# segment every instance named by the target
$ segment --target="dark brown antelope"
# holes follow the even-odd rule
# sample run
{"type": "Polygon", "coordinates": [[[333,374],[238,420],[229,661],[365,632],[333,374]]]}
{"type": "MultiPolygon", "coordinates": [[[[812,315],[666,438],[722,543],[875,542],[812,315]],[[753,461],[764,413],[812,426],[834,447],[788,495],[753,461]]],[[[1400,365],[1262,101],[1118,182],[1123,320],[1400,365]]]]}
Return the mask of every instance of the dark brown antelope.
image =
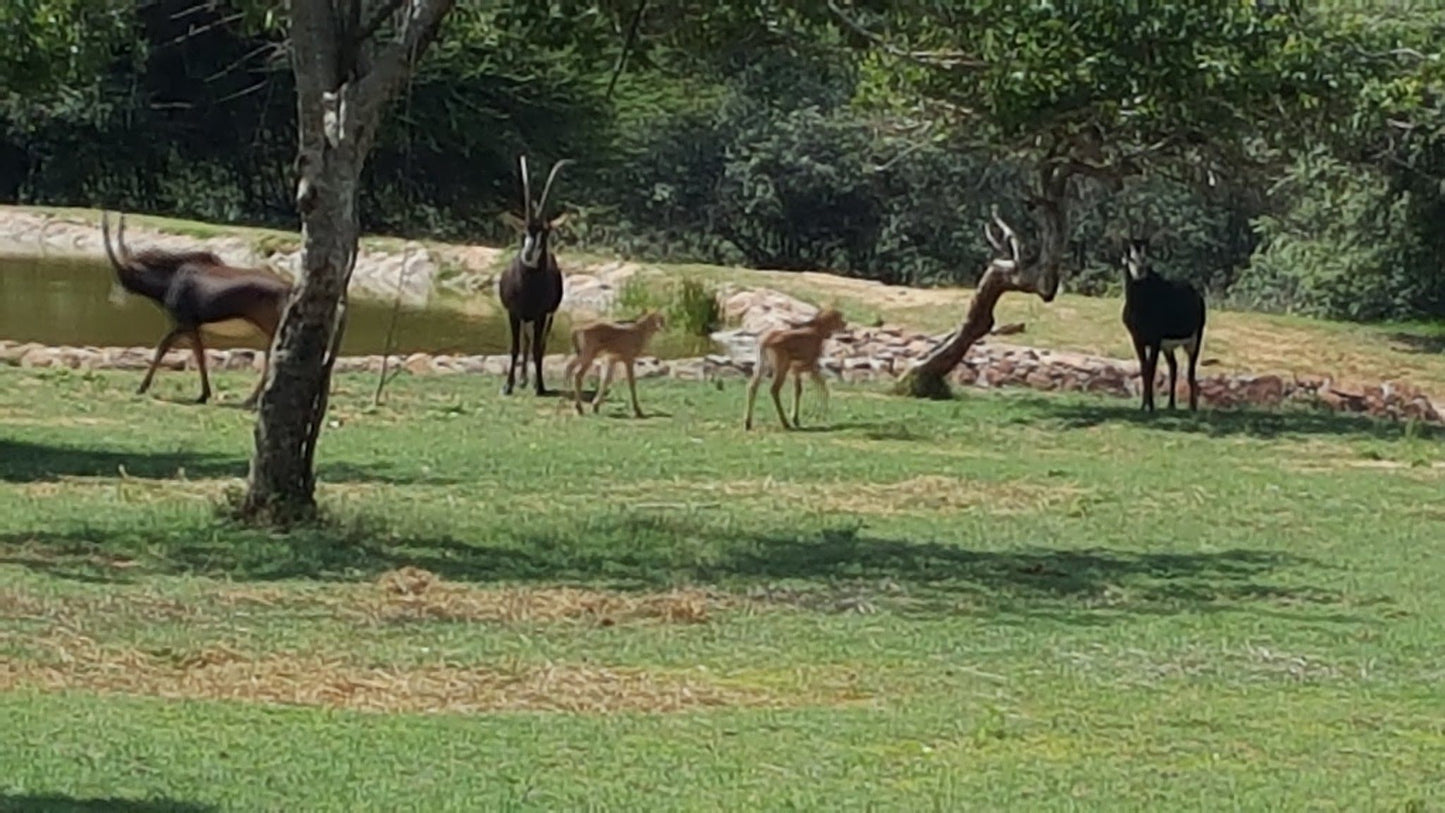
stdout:
{"type": "Polygon", "coordinates": [[[552,167],[539,200],[533,204],[525,155],[517,158],[522,187],[523,213],[521,219],[508,212],[502,217],[522,234],[522,247],[501,275],[498,284],[498,295],[508,314],[511,341],[510,360],[504,394],[511,394],[514,388],[522,333],[530,324],[532,331],[530,349],[535,369],[535,390],[538,395],[547,394],[543,383],[542,364],[553,319],[563,297],[563,278],[549,244],[551,231],[561,225],[566,217],[565,213],[549,220],[544,215],[550,191],[559,171],[569,160],[560,160],[552,167]]]}
{"type": "MultiPolygon", "coordinates": [[[[269,349],[291,288],[290,284],[267,271],[227,266],[216,254],[207,251],[173,252],[150,248],[134,255],[124,243],[125,215],[120,215],[114,248],[111,243],[109,212],[102,212],[102,234],[105,250],[123,289],[151,300],[163,308],[173,326],[161,340],[137,393],[146,392],[164,355],[179,338],[189,338],[203,387],[197,403],[205,403],[211,395],[201,331],[202,326],[240,319],[258,329],[267,340],[266,362],[269,366],[269,349]]],[[[265,369],[243,406],[252,407],[259,395],[266,376],[265,369]]]]}
{"type": "Polygon", "coordinates": [[[1146,258],[1146,240],[1132,240],[1124,259],[1125,279],[1123,321],[1131,336],[1139,359],[1143,394],[1141,409],[1154,412],[1155,377],[1159,355],[1164,354],[1170,374],[1170,384],[1168,405],[1171,410],[1176,406],[1177,366],[1174,349],[1183,346],[1187,354],[1190,410],[1197,411],[1198,401],[1196,370],[1206,319],[1206,307],[1202,297],[1189,283],[1172,281],[1156,274],[1146,258]]]}

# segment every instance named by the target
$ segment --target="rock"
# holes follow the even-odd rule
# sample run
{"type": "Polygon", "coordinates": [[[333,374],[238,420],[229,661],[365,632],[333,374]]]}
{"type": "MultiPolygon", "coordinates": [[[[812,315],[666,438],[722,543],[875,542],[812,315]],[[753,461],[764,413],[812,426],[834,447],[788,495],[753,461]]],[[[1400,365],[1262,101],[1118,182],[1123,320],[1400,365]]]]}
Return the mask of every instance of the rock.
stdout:
{"type": "Polygon", "coordinates": [[[33,342],[19,343],[7,342],[5,347],[0,348],[0,363],[8,365],[19,365],[26,356],[33,351],[45,349],[42,345],[33,342]]]}
{"type": "Polygon", "coordinates": [[[19,366],[23,368],[48,368],[56,365],[58,358],[58,352],[52,348],[37,345],[29,348],[18,360],[19,366]]]}

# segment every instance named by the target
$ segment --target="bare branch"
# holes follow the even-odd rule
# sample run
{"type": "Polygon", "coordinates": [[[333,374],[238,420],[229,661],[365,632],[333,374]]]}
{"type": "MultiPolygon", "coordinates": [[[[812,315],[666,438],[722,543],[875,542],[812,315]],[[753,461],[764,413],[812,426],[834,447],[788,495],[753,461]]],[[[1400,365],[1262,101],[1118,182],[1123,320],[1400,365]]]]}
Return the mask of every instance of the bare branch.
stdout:
{"type": "Polygon", "coordinates": [[[881,35],[864,26],[839,8],[834,0],[828,0],[828,7],[842,22],[855,32],[894,56],[931,67],[946,69],[958,69],[979,70],[988,68],[991,64],[959,51],[911,51],[898,47],[881,35]]]}
{"type": "Polygon", "coordinates": [[[188,40],[206,33],[217,28],[221,28],[243,19],[245,14],[238,12],[220,18],[206,24],[190,29],[184,34],[178,36],[157,46],[157,50],[181,44],[188,40]]]}
{"type": "Polygon", "coordinates": [[[381,26],[405,4],[408,0],[385,0],[381,7],[376,10],[364,27],[359,30],[355,39],[357,45],[364,43],[374,35],[381,26]]]}
{"type": "Polygon", "coordinates": [[[647,0],[639,0],[637,8],[632,20],[621,52],[618,57],[612,76],[609,82],[606,94],[607,99],[611,98],[616,83],[624,67],[628,56],[636,41],[641,21],[647,5],[647,0]]]}
{"type": "Polygon", "coordinates": [[[358,109],[354,114],[357,121],[364,122],[368,128],[374,128],[379,116],[376,109],[386,104],[395,91],[406,79],[417,58],[438,34],[443,21],[457,0],[411,0],[400,38],[388,44],[376,58],[371,69],[359,80],[355,96],[358,109]]]}

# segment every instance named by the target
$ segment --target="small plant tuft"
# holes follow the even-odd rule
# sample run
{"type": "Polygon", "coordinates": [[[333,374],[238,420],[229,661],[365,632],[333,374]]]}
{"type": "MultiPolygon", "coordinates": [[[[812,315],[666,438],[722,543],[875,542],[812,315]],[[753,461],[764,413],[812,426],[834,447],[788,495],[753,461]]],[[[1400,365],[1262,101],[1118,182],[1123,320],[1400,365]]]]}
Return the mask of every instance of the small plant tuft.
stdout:
{"type": "Polygon", "coordinates": [[[669,331],[706,337],[721,324],[722,316],[715,288],[706,282],[690,277],[685,277],[658,287],[651,286],[641,274],[634,274],[623,283],[616,294],[616,309],[623,314],[639,314],[652,309],[661,310],[666,317],[669,331]]]}

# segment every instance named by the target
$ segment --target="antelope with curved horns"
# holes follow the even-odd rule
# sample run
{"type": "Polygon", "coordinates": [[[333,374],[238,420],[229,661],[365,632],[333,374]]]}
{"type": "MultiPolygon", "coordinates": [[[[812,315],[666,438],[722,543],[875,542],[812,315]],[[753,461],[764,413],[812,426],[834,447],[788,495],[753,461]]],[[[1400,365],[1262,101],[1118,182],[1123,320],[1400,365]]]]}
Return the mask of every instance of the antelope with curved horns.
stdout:
{"type": "Polygon", "coordinates": [[[553,320],[563,297],[563,277],[548,243],[551,232],[566,220],[565,212],[549,220],[544,217],[550,191],[560,170],[570,159],[559,160],[553,165],[538,201],[533,205],[526,156],[520,154],[518,161],[524,215],[520,219],[508,211],[502,218],[522,234],[522,243],[519,251],[498,279],[498,295],[508,314],[510,333],[510,363],[503,393],[510,394],[514,388],[522,334],[529,324],[532,328],[530,347],[535,373],[535,390],[538,395],[547,394],[543,383],[542,364],[553,320]]]}
{"type": "MultiPolygon", "coordinates": [[[[211,394],[200,327],[232,320],[243,320],[258,329],[267,339],[265,364],[269,366],[269,351],[292,285],[267,271],[227,266],[216,254],[206,251],[174,252],[150,248],[134,255],[124,243],[125,214],[120,215],[114,247],[111,243],[109,212],[102,211],[101,226],[105,251],[123,289],[154,301],[166,311],[173,327],[161,340],[137,393],[145,393],[164,355],[179,338],[189,338],[203,387],[197,403],[205,403],[211,394]]],[[[263,367],[262,376],[242,406],[253,406],[264,383],[267,370],[263,367]]]]}
{"type": "Polygon", "coordinates": [[[1178,370],[1174,350],[1183,346],[1187,355],[1190,411],[1198,409],[1198,389],[1196,371],[1206,320],[1206,305],[1201,293],[1187,282],[1170,280],[1156,273],[1146,256],[1147,240],[1132,239],[1123,262],[1125,273],[1124,304],[1122,319],[1131,337],[1140,363],[1142,394],[1141,409],[1153,412],[1156,369],[1159,356],[1164,355],[1170,373],[1168,407],[1175,409],[1178,370]]]}

